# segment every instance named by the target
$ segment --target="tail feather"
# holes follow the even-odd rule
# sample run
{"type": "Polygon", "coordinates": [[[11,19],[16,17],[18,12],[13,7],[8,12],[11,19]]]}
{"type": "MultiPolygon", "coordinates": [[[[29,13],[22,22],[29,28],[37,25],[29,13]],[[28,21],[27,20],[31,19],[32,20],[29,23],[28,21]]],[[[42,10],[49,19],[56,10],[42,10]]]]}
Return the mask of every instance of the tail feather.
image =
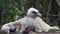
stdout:
{"type": "Polygon", "coordinates": [[[59,30],[59,27],[57,26],[53,26],[55,27],[51,27],[51,29],[55,30],[59,30]]]}

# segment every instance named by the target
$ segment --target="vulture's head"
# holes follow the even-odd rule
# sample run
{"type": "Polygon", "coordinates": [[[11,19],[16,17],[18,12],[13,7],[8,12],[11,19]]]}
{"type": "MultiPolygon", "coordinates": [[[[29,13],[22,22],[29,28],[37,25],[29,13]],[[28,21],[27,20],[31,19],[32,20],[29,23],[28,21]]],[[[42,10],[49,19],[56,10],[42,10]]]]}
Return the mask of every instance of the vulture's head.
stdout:
{"type": "Polygon", "coordinates": [[[35,17],[33,18],[38,17],[42,17],[41,13],[39,13],[39,11],[37,9],[33,8],[29,8],[27,12],[27,16],[31,17],[35,17]]]}

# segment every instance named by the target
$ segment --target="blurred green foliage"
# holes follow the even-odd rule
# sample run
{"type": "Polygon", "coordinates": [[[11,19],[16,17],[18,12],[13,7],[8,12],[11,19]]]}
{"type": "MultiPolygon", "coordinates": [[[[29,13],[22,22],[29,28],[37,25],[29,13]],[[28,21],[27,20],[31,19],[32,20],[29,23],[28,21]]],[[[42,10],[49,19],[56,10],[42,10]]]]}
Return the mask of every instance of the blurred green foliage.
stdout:
{"type": "Polygon", "coordinates": [[[0,27],[4,24],[9,22],[17,20],[17,19],[22,17],[19,15],[23,12],[17,8],[11,1],[12,0],[0,0],[0,6],[3,7],[2,15],[2,19],[0,20],[1,22],[0,23],[0,27]]]}

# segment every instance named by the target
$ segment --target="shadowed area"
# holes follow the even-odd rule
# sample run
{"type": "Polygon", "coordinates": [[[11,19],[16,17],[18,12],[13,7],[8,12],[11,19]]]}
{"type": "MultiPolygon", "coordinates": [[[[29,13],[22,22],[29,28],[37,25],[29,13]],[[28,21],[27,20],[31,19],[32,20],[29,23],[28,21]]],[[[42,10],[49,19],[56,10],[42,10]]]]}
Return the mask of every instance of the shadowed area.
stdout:
{"type": "MultiPolygon", "coordinates": [[[[28,34],[60,34],[60,31],[49,30],[51,31],[47,32],[44,32],[38,33],[30,31],[28,34]]],[[[13,34],[21,34],[19,33],[10,33],[13,34]]],[[[6,33],[2,33],[0,30],[0,34],[4,34],[6,33]]],[[[24,34],[25,34],[25,33],[24,32],[24,34]]]]}

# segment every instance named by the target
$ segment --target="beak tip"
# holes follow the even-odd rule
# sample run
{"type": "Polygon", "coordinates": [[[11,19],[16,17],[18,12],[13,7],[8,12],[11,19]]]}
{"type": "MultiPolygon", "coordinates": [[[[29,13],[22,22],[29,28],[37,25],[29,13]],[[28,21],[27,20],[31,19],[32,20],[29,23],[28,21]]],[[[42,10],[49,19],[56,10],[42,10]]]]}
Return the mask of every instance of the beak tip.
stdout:
{"type": "Polygon", "coordinates": [[[42,17],[42,14],[40,13],[37,15],[40,17],[42,17]]]}

